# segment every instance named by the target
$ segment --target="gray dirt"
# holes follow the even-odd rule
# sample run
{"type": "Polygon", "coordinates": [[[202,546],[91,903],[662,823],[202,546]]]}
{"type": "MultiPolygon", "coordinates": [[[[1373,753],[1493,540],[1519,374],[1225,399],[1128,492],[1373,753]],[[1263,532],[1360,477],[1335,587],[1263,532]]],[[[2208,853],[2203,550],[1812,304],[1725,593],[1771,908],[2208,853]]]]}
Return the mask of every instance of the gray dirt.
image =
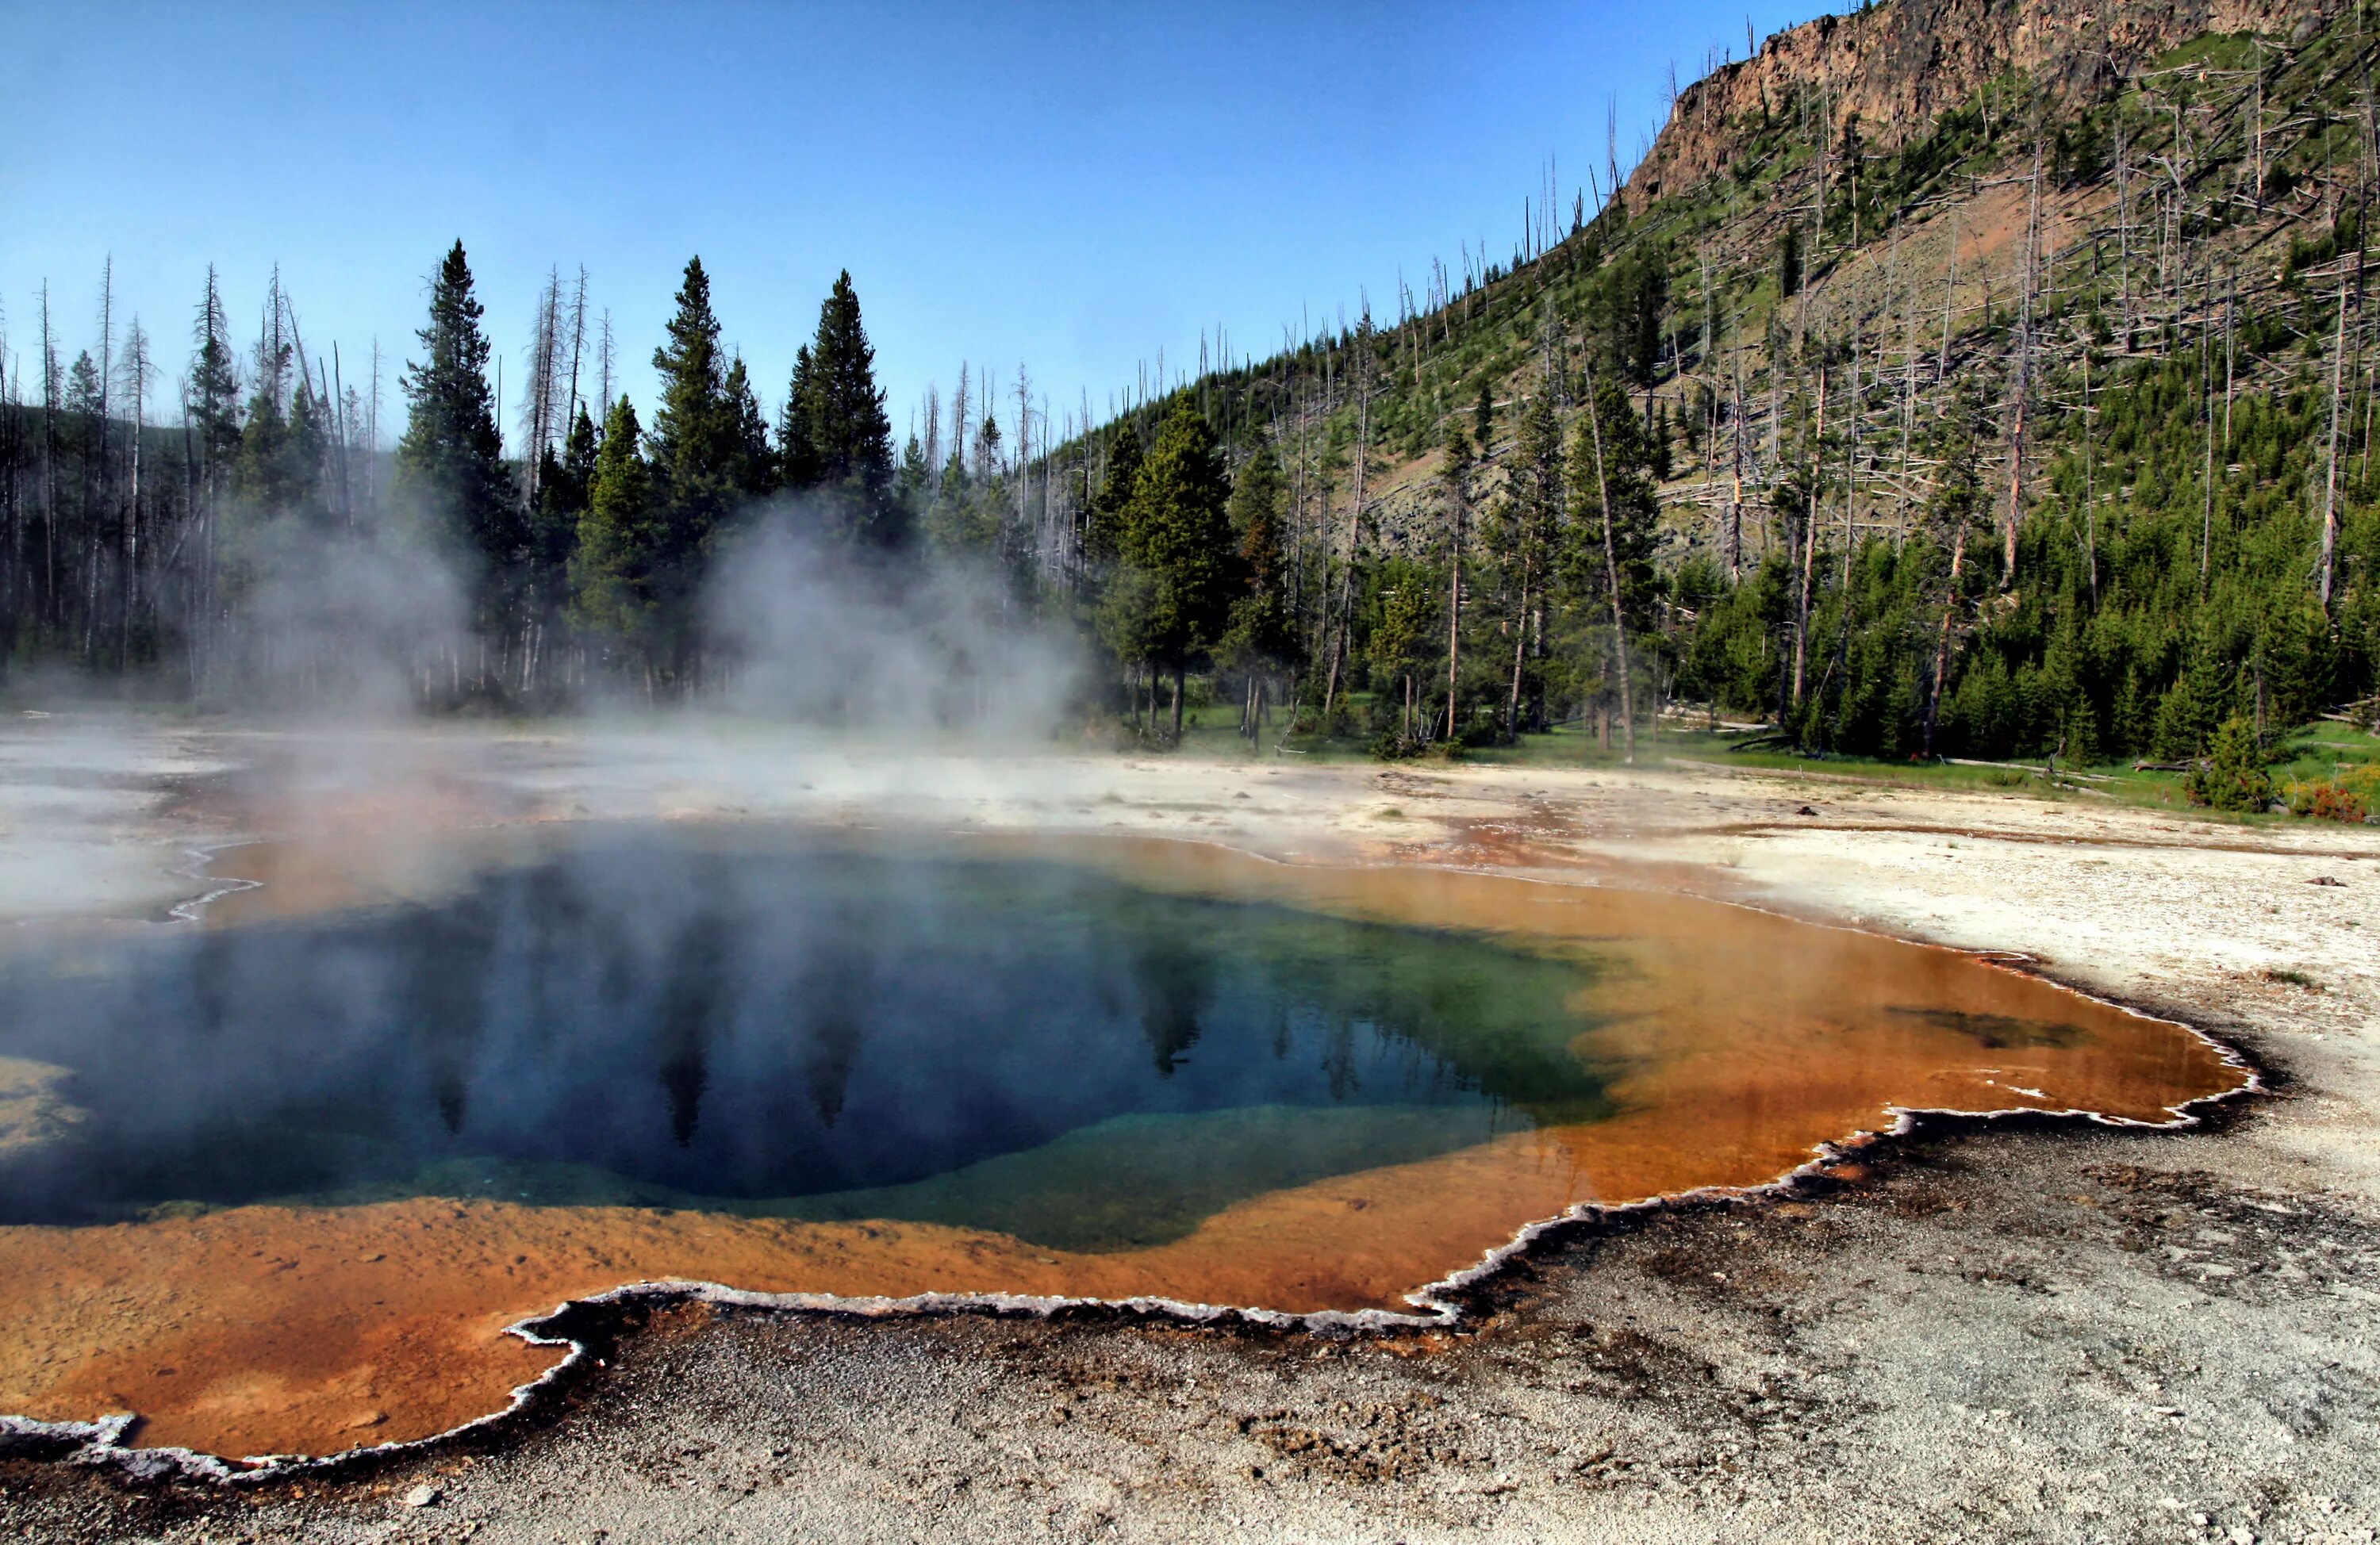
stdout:
{"type": "Polygon", "coordinates": [[[882,1323],[676,1308],[619,1339],[613,1364],[485,1453],[433,1454],[370,1476],[230,1492],[191,1485],[133,1490],[109,1478],[24,1464],[0,1467],[0,1517],[30,1539],[433,1540],[1454,1539],[1738,1539],[2371,1540],[2379,1519],[2380,1222],[2347,1198],[2271,1190],[2235,1172],[2240,1149],[2222,1134],[2133,1134],[2075,1128],[1934,1131],[1894,1146],[1864,1178],[1817,1184],[1791,1201],[1706,1206],[1628,1222],[1548,1248],[1496,1285],[1469,1335],[1337,1340],[1142,1322],[1057,1322],[971,1317],[882,1323]],[[406,1504],[425,1481],[438,1501],[406,1504]]]}

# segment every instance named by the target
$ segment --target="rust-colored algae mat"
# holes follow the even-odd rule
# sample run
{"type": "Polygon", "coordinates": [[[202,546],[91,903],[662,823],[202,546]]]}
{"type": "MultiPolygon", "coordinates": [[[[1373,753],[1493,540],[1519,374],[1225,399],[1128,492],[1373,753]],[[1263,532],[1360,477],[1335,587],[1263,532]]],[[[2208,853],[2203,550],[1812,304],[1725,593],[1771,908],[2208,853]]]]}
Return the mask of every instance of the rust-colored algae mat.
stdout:
{"type": "MultiPolygon", "coordinates": [[[[1537,955],[1591,954],[1570,1049],[1606,1079],[1593,1119],[1513,1125],[1454,1149],[1227,1199],[1165,1238],[1127,1248],[1075,1249],[945,1222],[753,1215],[698,1207],[559,1204],[419,1195],[347,1204],[158,1209],[140,1222],[0,1227],[0,1410],[55,1421],[139,1412],[135,1442],[225,1454],[319,1454],[431,1435],[493,1411],[561,1354],[504,1334],[512,1323],[629,1282],[681,1278],[759,1292],[899,1298],[932,1293],[1160,1299],[1293,1311],[1412,1309],[1415,1292],[1477,1264],[1528,1225],[1578,1207],[1772,1182],[1835,1144],[1891,1127],[1899,1111],[2067,1111],[2146,1124],[2170,1122],[2186,1103],[2242,1088],[2250,1075],[2202,1036],[1973,958],[1691,898],[1418,868],[1335,869],[1279,864],[1220,848],[1144,841],[983,839],[963,844],[977,855],[1025,854],[1080,866],[1155,894],[1245,901],[1368,924],[1489,938],[1537,955]]],[[[303,851],[225,854],[221,869],[269,882],[234,899],[250,918],[293,904],[341,906],[440,895],[456,884],[434,863],[384,885],[323,878],[325,869],[370,867],[368,854],[317,847],[310,879],[303,851]]]]}

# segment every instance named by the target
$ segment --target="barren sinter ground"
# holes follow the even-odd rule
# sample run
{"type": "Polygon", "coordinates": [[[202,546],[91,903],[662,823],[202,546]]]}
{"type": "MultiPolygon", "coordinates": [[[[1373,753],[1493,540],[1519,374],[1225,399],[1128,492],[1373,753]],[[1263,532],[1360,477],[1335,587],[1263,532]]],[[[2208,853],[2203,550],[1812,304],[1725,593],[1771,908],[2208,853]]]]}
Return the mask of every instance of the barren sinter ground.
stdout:
{"type": "Polygon", "coordinates": [[[347,1477],[222,1491],[0,1460],[0,1538],[311,1540],[1253,1539],[2373,1539],[2380,1503],[2380,831],[2225,827],[2076,801],[1940,795],[1795,776],[1212,764],[1050,755],[906,757],[803,746],[759,730],[297,734],[58,718],[0,728],[0,905],[21,948],[92,919],[150,920],[198,892],[182,850],[244,832],[546,818],[741,814],[1122,829],[1218,839],[1283,856],[1466,863],[1594,882],[1678,886],[1952,945],[2026,951],[2060,980],[2200,1022],[2252,1054],[2277,1085],[2181,1136],[2066,1127],[1934,1129],[1792,1201],[1677,1210],[1572,1238],[1500,1281],[1475,1333],[1451,1338],[1333,1341],[1090,1318],[1057,1322],[973,1318],[884,1323],[675,1310],[617,1337],[603,1369],[511,1430],[347,1477]]]}

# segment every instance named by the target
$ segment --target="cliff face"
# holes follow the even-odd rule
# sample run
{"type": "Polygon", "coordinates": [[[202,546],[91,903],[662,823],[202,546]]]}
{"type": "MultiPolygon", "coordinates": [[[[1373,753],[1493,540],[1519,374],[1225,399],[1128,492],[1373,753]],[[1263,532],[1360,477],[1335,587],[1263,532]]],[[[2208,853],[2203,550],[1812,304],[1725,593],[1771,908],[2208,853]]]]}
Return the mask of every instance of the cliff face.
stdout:
{"type": "Polygon", "coordinates": [[[2341,9],[2345,0],[1888,0],[1862,13],[1825,17],[1771,37],[1756,58],[1726,66],[1680,93],[1670,119],[1622,191],[1632,215],[1667,189],[1685,188],[1725,170],[1742,117],[1785,110],[1797,91],[1823,87],[1838,129],[1856,116],[1864,141],[1888,151],[1925,132],[1939,113],[1961,103],[2005,69],[2021,68],[2070,101],[2136,69],[2148,59],[2204,33],[2254,31],[2286,38],[2341,9]]]}

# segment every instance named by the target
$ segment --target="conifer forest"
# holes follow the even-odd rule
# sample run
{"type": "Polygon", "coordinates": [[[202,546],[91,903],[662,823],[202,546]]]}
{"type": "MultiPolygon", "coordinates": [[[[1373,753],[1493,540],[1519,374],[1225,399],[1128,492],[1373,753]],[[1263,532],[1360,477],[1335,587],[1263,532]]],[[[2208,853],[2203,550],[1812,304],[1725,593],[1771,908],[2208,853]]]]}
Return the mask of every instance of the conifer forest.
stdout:
{"type": "Polygon", "coordinates": [[[757,381],[724,343],[702,260],[689,258],[664,336],[617,340],[583,272],[556,267],[526,341],[488,335],[465,242],[425,255],[430,300],[416,340],[365,361],[300,334],[300,306],[273,275],[261,317],[232,316],[202,267],[182,318],[58,317],[44,287],[12,305],[0,390],[0,662],[12,676],[66,668],[99,693],[204,704],[340,691],[321,640],[368,634],[431,708],[541,714],[601,694],[697,701],[739,670],[701,599],[738,533],[767,518],[894,591],[937,565],[979,575],[1002,619],[1077,641],[1067,733],[1172,742],[1188,706],[1230,713],[1260,746],[1363,745],[1386,757],[1496,745],[1564,724],[1622,754],[1673,725],[1742,725],[1810,754],[2190,762],[2325,716],[2369,726],[2380,681],[2380,484],[2373,466],[2380,341],[2367,300],[2379,19],[2365,3],[2278,36],[2205,34],[2128,69],[2003,70],[1916,122],[1868,122],[1843,111],[1823,69],[1777,92],[1742,60],[1682,91],[1650,156],[1623,176],[1616,139],[1587,195],[1540,189],[1508,252],[1465,239],[1457,261],[1264,352],[1206,337],[1195,368],[1159,365],[1103,411],[969,367],[897,415],[880,389],[854,277],[837,280],[787,382],[757,381]],[[345,612],[339,586],[437,563],[461,577],[460,629],[432,630],[403,605],[345,612]],[[642,404],[619,390],[616,350],[650,348],[660,389],[642,404]],[[501,404],[491,363],[516,360],[501,404]]]}

